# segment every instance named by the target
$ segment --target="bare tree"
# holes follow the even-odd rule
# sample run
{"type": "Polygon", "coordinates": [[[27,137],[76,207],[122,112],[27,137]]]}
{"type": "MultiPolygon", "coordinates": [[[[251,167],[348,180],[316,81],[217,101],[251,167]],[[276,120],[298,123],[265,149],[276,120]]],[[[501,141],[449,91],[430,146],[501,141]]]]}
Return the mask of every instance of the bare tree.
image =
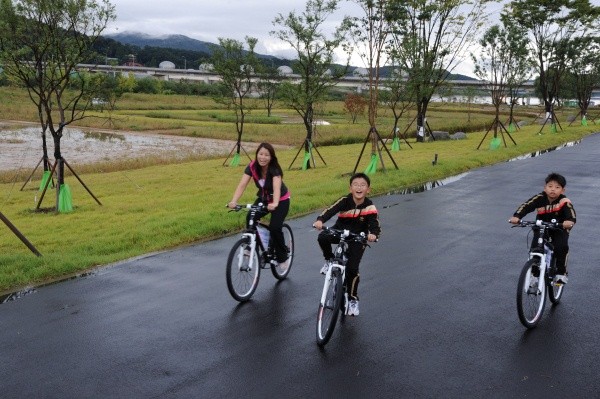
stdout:
{"type": "Polygon", "coordinates": [[[396,59],[407,73],[415,89],[417,112],[417,141],[423,141],[428,128],[426,117],[429,104],[434,93],[447,79],[449,75],[465,57],[469,45],[474,43],[485,19],[484,5],[488,0],[411,0],[400,3],[401,12],[394,31],[394,50],[396,59]]]}
{"type": "MultiPolygon", "coordinates": [[[[247,100],[254,87],[253,77],[260,66],[259,60],[254,51],[257,42],[257,38],[245,37],[248,50],[244,49],[244,43],[234,39],[218,38],[220,46],[214,48],[212,57],[213,69],[222,78],[219,84],[223,87],[222,94],[214,97],[215,101],[225,105],[230,109],[234,110],[236,117],[237,140],[229,156],[235,151],[230,166],[239,166],[240,154],[242,147],[241,143],[246,115],[257,105],[247,100]]],[[[225,165],[229,157],[224,161],[225,165]]],[[[249,159],[251,157],[246,153],[249,159]]]]}
{"type": "Polygon", "coordinates": [[[298,153],[290,165],[290,169],[303,147],[305,154],[303,164],[304,169],[310,168],[310,160],[315,167],[313,150],[314,148],[325,165],[325,161],[313,144],[313,122],[316,104],[325,99],[329,89],[337,84],[337,80],[346,74],[348,68],[349,56],[344,67],[338,68],[335,64],[335,51],[339,48],[344,48],[348,27],[348,23],[346,19],[336,28],[329,38],[323,31],[327,18],[338,8],[339,0],[308,0],[304,12],[300,13],[293,11],[286,15],[279,14],[272,23],[281,29],[270,32],[273,36],[289,44],[294,50],[298,57],[293,63],[292,67],[300,76],[298,81],[283,83],[280,88],[285,102],[301,116],[307,133],[304,142],[301,146],[298,153]]]}
{"type": "MultiPolygon", "coordinates": [[[[82,76],[77,69],[76,65],[96,59],[93,46],[110,21],[115,19],[114,6],[107,0],[96,1],[58,0],[2,0],[0,4],[0,61],[11,78],[20,82],[27,88],[30,98],[38,110],[38,115],[44,137],[47,130],[51,133],[54,144],[55,167],[57,171],[57,185],[56,196],[57,210],[71,198],[66,198],[68,194],[68,187],[64,186],[64,167],[66,163],[61,152],[61,141],[65,127],[84,118],[98,87],[82,76]]],[[[43,198],[43,194],[38,203],[38,208],[43,198]]]]}

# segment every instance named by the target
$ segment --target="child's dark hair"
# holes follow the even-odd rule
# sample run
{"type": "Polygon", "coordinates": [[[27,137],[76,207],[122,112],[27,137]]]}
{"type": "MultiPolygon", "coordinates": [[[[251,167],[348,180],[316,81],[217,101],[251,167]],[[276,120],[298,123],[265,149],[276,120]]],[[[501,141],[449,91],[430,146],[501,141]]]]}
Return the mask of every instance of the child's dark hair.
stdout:
{"type": "Polygon", "coordinates": [[[556,173],[552,172],[554,173],[551,173],[546,177],[545,182],[546,184],[552,181],[556,182],[557,183],[562,187],[566,187],[566,178],[560,174],[556,173]]]}
{"type": "Polygon", "coordinates": [[[356,179],[360,178],[364,179],[367,183],[367,184],[370,188],[370,178],[365,173],[359,172],[360,173],[356,173],[350,177],[350,185],[352,185],[352,182],[356,179]]]}

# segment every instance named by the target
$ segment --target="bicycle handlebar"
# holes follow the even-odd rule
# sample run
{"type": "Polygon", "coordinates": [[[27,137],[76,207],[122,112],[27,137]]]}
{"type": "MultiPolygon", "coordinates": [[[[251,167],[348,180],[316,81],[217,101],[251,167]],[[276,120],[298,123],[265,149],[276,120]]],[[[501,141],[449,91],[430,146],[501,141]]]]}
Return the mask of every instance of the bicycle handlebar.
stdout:
{"type": "MultiPolygon", "coordinates": [[[[253,210],[258,211],[265,211],[267,210],[267,206],[262,203],[259,203],[256,205],[249,203],[250,204],[240,205],[236,205],[235,208],[230,209],[229,212],[237,212],[243,209],[253,210]]],[[[226,204],[225,207],[228,207],[228,204],[226,204]]]]}
{"type": "Polygon", "coordinates": [[[339,229],[331,228],[323,225],[322,229],[332,235],[345,239],[345,241],[353,241],[368,245],[368,241],[367,237],[364,232],[358,233],[352,233],[351,231],[344,229],[339,229]]]}
{"type": "Polygon", "coordinates": [[[561,223],[554,221],[550,222],[546,222],[541,220],[530,221],[522,220],[518,223],[510,227],[544,227],[552,229],[564,229],[564,228],[561,223]]]}

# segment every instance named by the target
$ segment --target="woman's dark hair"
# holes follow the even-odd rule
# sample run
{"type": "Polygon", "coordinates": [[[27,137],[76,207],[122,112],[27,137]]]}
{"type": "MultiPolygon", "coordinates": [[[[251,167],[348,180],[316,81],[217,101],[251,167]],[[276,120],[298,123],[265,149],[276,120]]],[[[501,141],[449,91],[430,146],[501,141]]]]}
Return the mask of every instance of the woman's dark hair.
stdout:
{"type": "Polygon", "coordinates": [[[557,183],[562,187],[566,187],[566,178],[560,174],[556,173],[551,173],[546,177],[545,181],[546,185],[548,182],[553,181],[557,183]]]}
{"type": "Polygon", "coordinates": [[[275,149],[271,144],[263,142],[258,145],[255,155],[255,159],[257,159],[258,153],[263,147],[268,150],[270,154],[271,158],[268,168],[269,173],[273,176],[277,175],[283,177],[283,171],[281,167],[275,154],[275,149]]]}

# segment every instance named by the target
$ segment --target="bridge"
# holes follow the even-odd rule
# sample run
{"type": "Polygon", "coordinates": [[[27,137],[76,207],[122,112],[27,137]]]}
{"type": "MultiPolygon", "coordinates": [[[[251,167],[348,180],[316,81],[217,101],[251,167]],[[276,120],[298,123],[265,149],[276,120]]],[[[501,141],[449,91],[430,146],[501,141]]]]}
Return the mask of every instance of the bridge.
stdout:
{"type": "MultiPolygon", "coordinates": [[[[139,78],[146,77],[151,77],[162,80],[169,81],[191,81],[202,82],[206,84],[215,84],[221,81],[220,76],[214,72],[194,69],[182,69],[160,68],[137,66],[79,64],[79,69],[95,73],[102,72],[100,73],[115,74],[120,73],[125,75],[132,74],[139,78]]],[[[352,88],[358,91],[368,90],[368,80],[363,76],[352,76],[348,75],[338,80],[338,87],[352,88]]],[[[486,83],[480,80],[449,80],[445,82],[455,88],[464,89],[471,87],[484,91],[487,87],[486,83]]],[[[531,97],[534,97],[534,88],[533,81],[527,81],[522,86],[519,97],[528,102],[531,97]]],[[[300,79],[300,75],[294,74],[281,75],[284,79],[295,80],[300,79]]],[[[600,104],[600,90],[595,90],[592,97],[596,100],[596,105],[600,104]]]]}

